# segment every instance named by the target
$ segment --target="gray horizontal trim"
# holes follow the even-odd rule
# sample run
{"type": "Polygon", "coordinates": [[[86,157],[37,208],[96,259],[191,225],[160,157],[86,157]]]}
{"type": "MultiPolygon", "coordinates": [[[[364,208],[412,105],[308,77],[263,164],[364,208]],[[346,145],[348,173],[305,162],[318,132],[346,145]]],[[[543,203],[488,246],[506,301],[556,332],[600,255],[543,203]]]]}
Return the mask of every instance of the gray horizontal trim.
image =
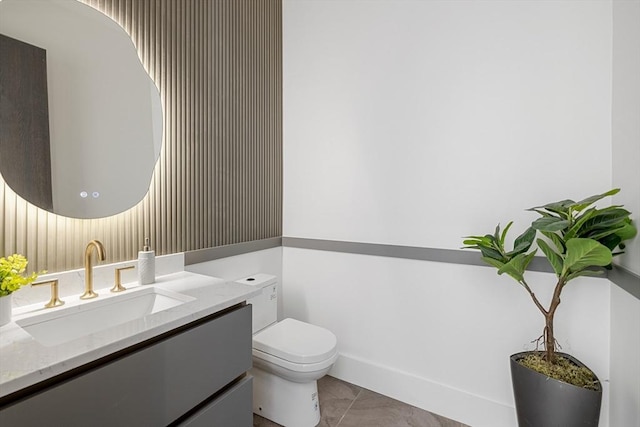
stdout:
{"type": "MultiPolygon", "coordinates": [[[[291,247],[338,252],[367,255],[391,257],[418,260],[490,267],[483,262],[477,252],[447,249],[378,244],[368,243],[298,238],[282,237],[284,247],[291,247]]],[[[536,257],[529,266],[531,271],[554,272],[544,258],[536,257]]]]}
{"type": "MultiPolygon", "coordinates": [[[[185,252],[185,265],[189,265],[282,246],[296,248],[388,257],[417,260],[489,267],[476,252],[459,250],[393,245],[327,240],[286,237],[278,237],[185,252]]],[[[640,276],[620,266],[614,265],[613,270],[609,271],[606,276],[602,276],[640,300],[640,276]]],[[[554,273],[545,257],[535,257],[527,269],[532,271],[554,273]]]]}
{"type": "MultiPolygon", "coordinates": [[[[490,267],[482,261],[477,252],[447,249],[404,246],[355,242],[313,239],[289,237],[282,237],[282,243],[284,247],[329,251],[356,254],[399,258],[479,266],[490,267]]],[[[619,286],[640,300],[640,277],[625,268],[614,265],[614,269],[608,272],[604,277],[619,286]]],[[[552,269],[545,257],[535,257],[530,264],[528,270],[553,273],[552,269]]]]}
{"type": "Polygon", "coordinates": [[[640,299],[640,276],[639,276],[631,271],[620,266],[614,265],[613,270],[609,271],[607,276],[609,280],[617,285],[632,295],[639,299],[640,299]]]}
{"type": "Polygon", "coordinates": [[[210,261],[228,257],[282,246],[282,237],[277,237],[240,243],[204,249],[185,252],[185,265],[190,265],[202,262],[210,261]]]}

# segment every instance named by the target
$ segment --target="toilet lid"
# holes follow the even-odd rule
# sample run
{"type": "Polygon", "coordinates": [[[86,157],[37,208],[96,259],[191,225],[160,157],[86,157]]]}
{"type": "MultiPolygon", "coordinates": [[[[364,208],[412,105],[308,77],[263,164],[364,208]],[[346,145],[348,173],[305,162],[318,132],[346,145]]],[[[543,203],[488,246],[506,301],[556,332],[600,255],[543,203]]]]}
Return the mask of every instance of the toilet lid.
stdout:
{"type": "Polygon", "coordinates": [[[337,339],[332,332],[320,327],[288,318],[269,327],[253,336],[253,348],[291,362],[298,363],[316,363],[327,359],[336,351],[337,339]]]}

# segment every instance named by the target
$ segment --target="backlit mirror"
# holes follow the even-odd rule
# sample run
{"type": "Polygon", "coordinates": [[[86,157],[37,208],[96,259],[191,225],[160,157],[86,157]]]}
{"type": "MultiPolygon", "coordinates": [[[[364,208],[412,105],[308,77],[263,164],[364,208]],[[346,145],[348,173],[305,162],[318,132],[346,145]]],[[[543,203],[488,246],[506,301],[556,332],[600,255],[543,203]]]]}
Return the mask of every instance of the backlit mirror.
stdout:
{"type": "MultiPolygon", "coordinates": [[[[162,142],[162,110],[159,91],[145,70],[129,35],[113,20],[91,7],[73,0],[0,0],[0,32],[7,43],[23,43],[30,49],[42,49],[46,57],[46,92],[38,97],[20,89],[18,99],[31,95],[37,101],[23,114],[11,99],[11,88],[18,88],[25,73],[5,69],[0,74],[0,128],[0,158],[5,159],[17,156],[16,151],[23,151],[21,160],[0,161],[0,173],[8,185],[24,199],[56,214],[77,218],[96,218],[114,215],[135,206],[147,194],[162,142]],[[27,193],[22,184],[29,180],[46,180],[46,167],[33,167],[35,154],[33,131],[39,119],[32,113],[44,96],[49,100],[39,104],[48,105],[51,205],[38,202],[38,197],[27,193]]],[[[11,61],[3,57],[0,67],[11,61]]]]}

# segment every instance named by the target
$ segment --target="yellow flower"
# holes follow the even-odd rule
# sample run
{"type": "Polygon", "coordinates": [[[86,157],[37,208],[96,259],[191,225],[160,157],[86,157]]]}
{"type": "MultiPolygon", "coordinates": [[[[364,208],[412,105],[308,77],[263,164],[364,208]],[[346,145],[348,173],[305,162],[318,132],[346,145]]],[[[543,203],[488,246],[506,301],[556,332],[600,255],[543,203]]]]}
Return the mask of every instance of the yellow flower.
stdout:
{"type": "Polygon", "coordinates": [[[7,257],[0,257],[0,297],[8,295],[22,287],[33,282],[39,276],[35,272],[27,276],[23,276],[24,273],[28,264],[27,259],[22,255],[18,254],[14,254],[7,257]]]}

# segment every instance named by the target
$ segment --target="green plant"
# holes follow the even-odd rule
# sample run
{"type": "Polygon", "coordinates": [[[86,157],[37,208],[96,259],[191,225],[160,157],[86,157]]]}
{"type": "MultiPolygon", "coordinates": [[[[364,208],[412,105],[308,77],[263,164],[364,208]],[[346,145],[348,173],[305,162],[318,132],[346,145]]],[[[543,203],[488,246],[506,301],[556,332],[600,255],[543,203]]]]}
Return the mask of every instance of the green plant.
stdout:
{"type": "Polygon", "coordinates": [[[23,273],[25,272],[28,262],[24,256],[19,254],[14,254],[7,257],[0,257],[0,298],[9,295],[23,286],[30,284],[37,278],[38,274],[34,272],[30,275],[24,276],[23,273]]]}
{"type": "Polygon", "coordinates": [[[498,274],[506,273],[518,282],[529,294],[535,305],[545,318],[545,326],[542,335],[537,339],[538,343],[542,342],[545,350],[545,358],[548,363],[555,363],[557,344],[554,333],[554,317],[561,300],[562,291],[569,281],[581,276],[595,276],[603,273],[603,269],[610,269],[613,256],[623,253],[625,241],[633,238],[637,231],[630,218],[631,213],[620,206],[615,205],[600,209],[592,206],[595,202],[618,193],[620,189],[614,189],[605,193],[592,196],[580,201],[564,200],[528,209],[536,212],[540,215],[525,232],[516,238],[511,251],[505,250],[505,241],[507,233],[513,222],[509,222],[501,232],[499,224],[494,233],[481,236],[467,236],[464,241],[465,249],[476,249],[480,251],[484,261],[497,269],[498,274]],[[525,280],[525,270],[536,254],[538,249],[528,252],[535,241],[546,257],[558,279],[548,308],[544,307],[525,280]],[[535,239],[539,231],[544,238],[535,239]]]}

